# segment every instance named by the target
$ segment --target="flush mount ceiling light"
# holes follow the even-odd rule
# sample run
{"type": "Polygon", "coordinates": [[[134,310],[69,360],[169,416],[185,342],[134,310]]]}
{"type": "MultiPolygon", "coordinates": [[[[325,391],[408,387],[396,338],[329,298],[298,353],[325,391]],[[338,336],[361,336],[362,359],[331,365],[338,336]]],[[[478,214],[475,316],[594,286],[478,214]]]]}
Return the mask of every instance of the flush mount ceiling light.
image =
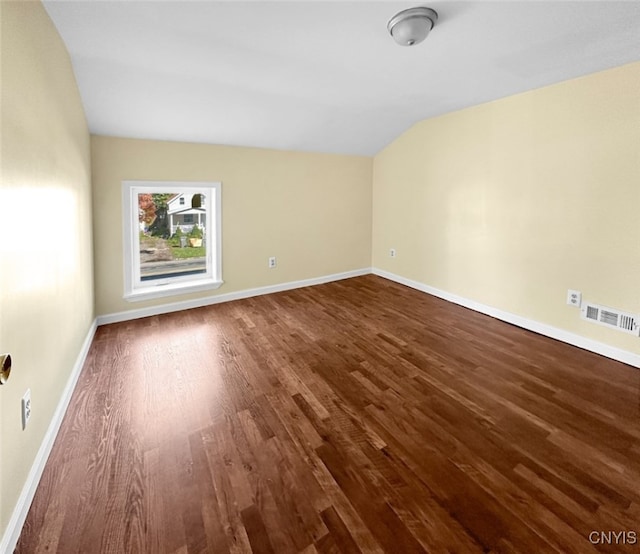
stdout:
{"type": "Polygon", "coordinates": [[[416,7],[401,11],[389,20],[387,27],[389,32],[393,38],[399,45],[406,46],[411,46],[419,43],[426,39],[427,36],[436,23],[438,16],[434,10],[426,7],[416,7]]]}

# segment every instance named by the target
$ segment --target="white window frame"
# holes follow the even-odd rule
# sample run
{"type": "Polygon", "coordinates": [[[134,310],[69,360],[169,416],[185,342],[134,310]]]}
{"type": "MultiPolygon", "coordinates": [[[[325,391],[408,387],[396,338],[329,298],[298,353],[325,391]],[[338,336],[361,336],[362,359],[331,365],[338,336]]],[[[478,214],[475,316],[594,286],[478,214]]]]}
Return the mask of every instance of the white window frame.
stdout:
{"type": "Polygon", "coordinates": [[[133,181],[122,181],[123,230],[124,278],[124,299],[128,301],[138,301],[219,288],[223,284],[222,275],[221,232],[222,228],[221,191],[221,182],[133,181]],[[207,271],[203,274],[172,277],[150,281],[142,281],[140,274],[139,220],[137,195],[143,193],[163,193],[175,192],[186,194],[203,194],[207,218],[205,227],[206,261],[207,271]]]}

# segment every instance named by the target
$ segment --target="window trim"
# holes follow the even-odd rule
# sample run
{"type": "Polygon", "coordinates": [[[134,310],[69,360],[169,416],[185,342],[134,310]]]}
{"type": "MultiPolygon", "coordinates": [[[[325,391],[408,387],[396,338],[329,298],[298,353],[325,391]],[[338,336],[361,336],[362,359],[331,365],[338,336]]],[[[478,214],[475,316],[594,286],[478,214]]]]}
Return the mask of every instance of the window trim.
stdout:
{"type": "Polygon", "coordinates": [[[124,291],[123,298],[128,301],[139,301],[219,288],[223,284],[222,275],[221,233],[222,229],[221,182],[157,181],[122,181],[123,264],[124,276],[124,291]],[[181,276],[162,281],[145,282],[140,279],[139,224],[137,206],[137,193],[154,192],[202,193],[204,188],[205,205],[208,216],[205,228],[205,238],[207,246],[207,273],[202,276],[181,276]]]}

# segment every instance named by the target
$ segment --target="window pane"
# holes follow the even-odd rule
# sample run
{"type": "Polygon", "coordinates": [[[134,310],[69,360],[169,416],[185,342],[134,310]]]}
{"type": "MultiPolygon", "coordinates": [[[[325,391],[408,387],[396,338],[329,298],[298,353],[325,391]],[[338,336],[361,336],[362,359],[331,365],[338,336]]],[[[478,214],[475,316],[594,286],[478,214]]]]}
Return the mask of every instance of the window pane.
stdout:
{"type": "Polygon", "coordinates": [[[124,297],[128,302],[220,288],[223,283],[221,264],[221,182],[175,182],[123,181],[122,196],[125,219],[123,242],[124,256],[124,297]]]}
{"type": "Polygon", "coordinates": [[[192,208],[192,193],[141,193],[137,195],[138,203],[139,227],[140,281],[156,281],[205,274],[207,270],[207,247],[205,238],[206,220],[206,206],[192,208]]]}

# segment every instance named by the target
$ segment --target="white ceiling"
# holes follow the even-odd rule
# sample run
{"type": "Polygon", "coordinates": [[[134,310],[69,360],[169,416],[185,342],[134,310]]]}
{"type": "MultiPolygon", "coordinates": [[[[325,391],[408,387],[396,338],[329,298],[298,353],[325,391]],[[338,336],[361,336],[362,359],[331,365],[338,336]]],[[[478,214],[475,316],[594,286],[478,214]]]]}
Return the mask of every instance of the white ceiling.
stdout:
{"type": "Polygon", "coordinates": [[[96,134],[324,152],[373,155],[417,121],[462,108],[631,62],[640,60],[640,1],[419,2],[199,1],[48,1],[44,3],[70,52],[91,131],[96,134]],[[398,47],[387,33],[386,23],[398,10],[424,4],[438,11],[439,21],[425,42],[413,47],[398,47]]]}

